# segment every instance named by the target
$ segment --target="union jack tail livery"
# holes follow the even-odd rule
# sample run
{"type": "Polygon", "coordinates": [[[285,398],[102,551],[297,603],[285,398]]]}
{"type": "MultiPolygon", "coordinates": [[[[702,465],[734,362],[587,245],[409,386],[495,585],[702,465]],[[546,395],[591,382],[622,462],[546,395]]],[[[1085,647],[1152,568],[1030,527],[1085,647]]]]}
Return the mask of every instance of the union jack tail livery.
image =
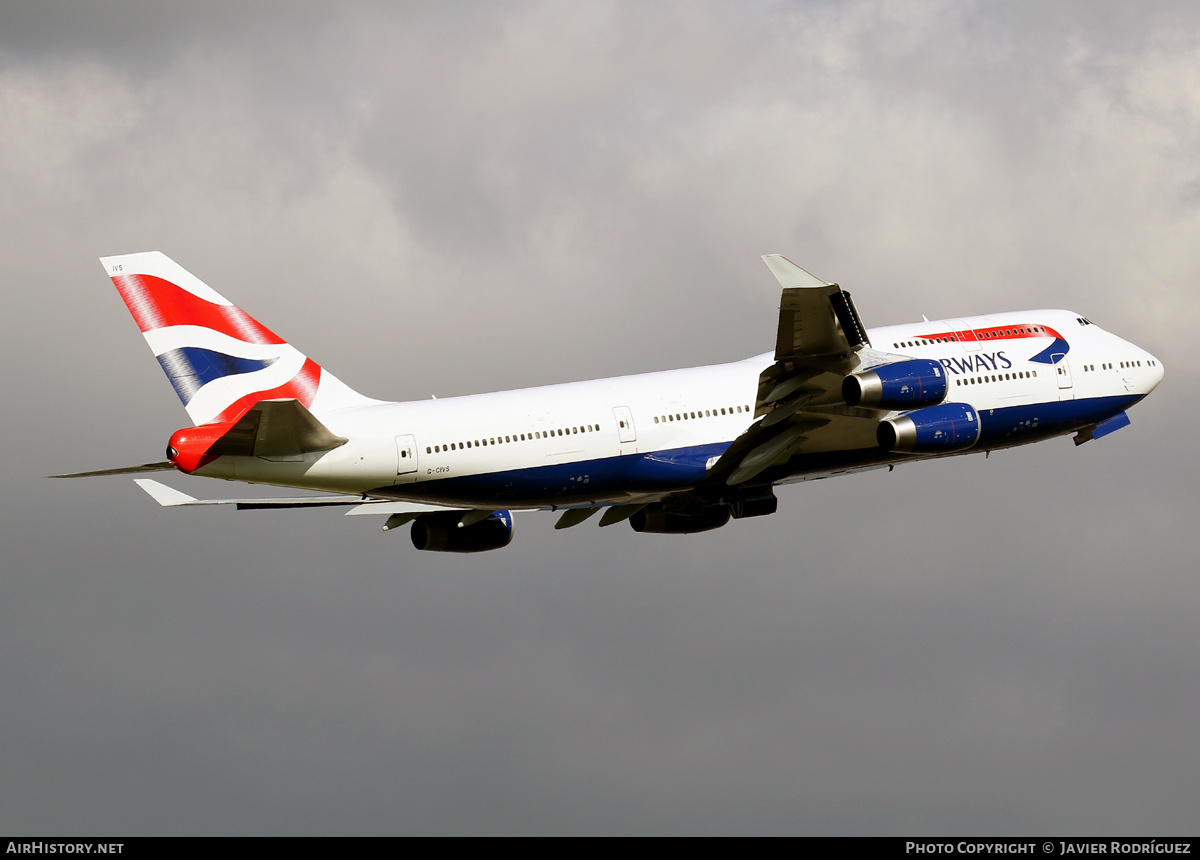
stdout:
{"type": "Polygon", "coordinates": [[[234,423],[258,402],[265,400],[294,399],[315,415],[333,410],[379,403],[357,393],[159,251],[101,258],[101,261],[195,425],[234,423]]]}

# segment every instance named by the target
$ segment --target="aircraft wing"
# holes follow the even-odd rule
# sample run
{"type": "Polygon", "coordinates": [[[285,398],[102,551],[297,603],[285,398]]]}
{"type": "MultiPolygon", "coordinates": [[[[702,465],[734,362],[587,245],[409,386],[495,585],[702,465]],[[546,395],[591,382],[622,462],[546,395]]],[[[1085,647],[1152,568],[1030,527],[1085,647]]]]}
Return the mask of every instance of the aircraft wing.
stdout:
{"type": "Polygon", "coordinates": [[[845,406],[841,385],[848,374],[896,359],[872,349],[850,295],[836,284],[826,283],[779,254],[762,257],[782,287],[774,363],[760,373],[754,414],[759,419],[732,444],[702,482],[710,489],[745,484],[772,467],[781,466],[798,454],[876,447],[876,430],[882,411],[845,406]]]}
{"type": "Polygon", "coordinates": [[[781,255],[763,255],[764,260],[783,288],[776,342],[776,360],[843,355],[858,347],[869,344],[863,327],[848,294],[837,285],[824,282],[781,255]]]}

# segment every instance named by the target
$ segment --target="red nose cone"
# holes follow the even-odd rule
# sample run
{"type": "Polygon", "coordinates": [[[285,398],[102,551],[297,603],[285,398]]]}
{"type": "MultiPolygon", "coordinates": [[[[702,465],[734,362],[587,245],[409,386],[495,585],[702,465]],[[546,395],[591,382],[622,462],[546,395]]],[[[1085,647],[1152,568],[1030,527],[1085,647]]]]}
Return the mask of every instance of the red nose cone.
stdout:
{"type": "Polygon", "coordinates": [[[178,469],[187,473],[191,473],[215,459],[217,455],[209,455],[208,451],[217,440],[229,429],[228,425],[203,425],[197,427],[180,429],[171,436],[167,453],[168,460],[178,469]]]}

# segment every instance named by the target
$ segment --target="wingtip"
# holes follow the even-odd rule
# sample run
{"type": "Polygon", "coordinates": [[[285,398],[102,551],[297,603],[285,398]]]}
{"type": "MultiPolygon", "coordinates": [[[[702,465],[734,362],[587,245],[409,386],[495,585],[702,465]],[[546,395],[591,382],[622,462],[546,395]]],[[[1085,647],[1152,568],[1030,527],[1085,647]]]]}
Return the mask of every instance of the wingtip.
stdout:
{"type": "Polygon", "coordinates": [[[796,264],[786,257],[778,254],[762,254],[762,259],[779,282],[783,288],[830,286],[830,283],[822,280],[796,264]]]}

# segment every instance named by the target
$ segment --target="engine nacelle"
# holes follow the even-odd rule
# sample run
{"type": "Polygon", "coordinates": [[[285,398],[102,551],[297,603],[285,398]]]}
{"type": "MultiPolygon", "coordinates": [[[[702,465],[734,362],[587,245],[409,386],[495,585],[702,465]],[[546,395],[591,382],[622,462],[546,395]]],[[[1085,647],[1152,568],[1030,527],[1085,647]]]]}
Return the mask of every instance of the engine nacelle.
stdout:
{"type": "Polygon", "coordinates": [[[730,511],[733,518],[737,519],[771,515],[777,512],[778,500],[773,491],[772,487],[768,486],[742,494],[730,500],[730,511]]]}
{"type": "Polygon", "coordinates": [[[725,504],[717,504],[686,512],[665,510],[661,505],[649,505],[629,518],[630,526],[637,532],[673,534],[686,534],[702,532],[718,528],[725,525],[730,520],[730,507],[725,504]]]}
{"type": "Polygon", "coordinates": [[[981,425],[978,413],[972,406],[958,403],[947,403],[907,413],[881,422],[877,430],[877,440],[884,450],[902,453],[938,453],[966,449],[974,445],[980,436],[981,425]]]}
{"type": "Polygon", "coordinates": [[[936,360],[913,359],[880,366],[868,371],[847,376],[842,385],[843,398],[847,405],[888,409],[912,409],[941,403],[947,395],[949,386],[945,368],[936,360]]]}
{"type": "Polygon", "coordinates": [[[452,511],[423,515],[413,522],[410,533],[413,544],[418,550],[464,553],[480,552],[505,547],[511,542],[513,531],[511,513],[505,509],[494,512],[484,519],[466,526],[459,526],[464,513],[452,511]]]}

